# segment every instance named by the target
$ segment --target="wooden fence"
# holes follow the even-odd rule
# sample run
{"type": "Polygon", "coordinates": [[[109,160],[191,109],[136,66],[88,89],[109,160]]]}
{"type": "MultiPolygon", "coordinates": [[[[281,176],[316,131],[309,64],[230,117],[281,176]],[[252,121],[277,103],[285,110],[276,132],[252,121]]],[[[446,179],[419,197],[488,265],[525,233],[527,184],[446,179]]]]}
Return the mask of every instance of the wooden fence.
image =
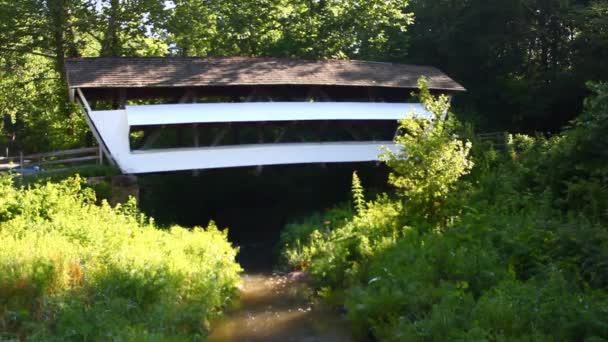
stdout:
{"type": "Polygon", "coordinates": [[[7,171],[12,170],[19,173],[25,174],[43,172],[88,164],[102,164],[103,160],[103,155],[100,151],[99,147],[89,147],[85,148],[74,149],[27,155],[21,153],[17,156],[5,157],[0,157],[0,171],[7,171]]]}
{"type": "Polygon", "coordinates": [[[477,139],[483,142],[490,142],[496,151],[505,151],[507,146],[507,142],[508,134],[507,132],[492,132],[490,133],[481,133],[477,134],[477,139]]]}

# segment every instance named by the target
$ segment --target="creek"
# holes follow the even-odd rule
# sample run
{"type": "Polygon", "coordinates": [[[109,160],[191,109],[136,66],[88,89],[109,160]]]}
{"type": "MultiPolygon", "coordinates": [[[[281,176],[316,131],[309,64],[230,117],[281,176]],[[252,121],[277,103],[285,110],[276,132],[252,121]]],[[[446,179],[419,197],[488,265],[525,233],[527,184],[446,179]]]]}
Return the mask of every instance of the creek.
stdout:
{"type": "Polygon", "coordinates": [[[208,341],[214,342],[233,341],[253,342],[262,341],[277,342],[281,341],[308,342],[344,342],[353,341],[349,326],[341,313],[328,308],[320,302],[314,300],[312,289],[303,281],[293,276],[269,273],[243,274],[239,297],[234,303],[232,307],[228,308],[224,316],[211,324],[211,332],[208,341]]]}
{"type": "Polygon", "coordinates": [[[221,319],[211,323],[210,341],[257,341],[338,342],[354,340],[344,314],[323,304],[315,295],[313,288],[300,276],[296,277],[292,274],[273,272],[278,263],[278,244],[281,232],[287,223],[350,199],[351,176],[353,171],[357,170],[368,192],[381,192],[386,183],[387,168],[370,163],[355,164],[301,165],[265,167],[261,174],[250,168],[201,171],[197,177],[190,172],[149,175],[140,178],[142,195],[141,202],[143,211],[157,219],[159,223],[169,225],[174,223],[186,226],[206,225],[210,219],[214,219],[220,228],[229,227],[229,238],[239,250],[237,260],[244,269],[239,295],[227,309],[221,319]]]}

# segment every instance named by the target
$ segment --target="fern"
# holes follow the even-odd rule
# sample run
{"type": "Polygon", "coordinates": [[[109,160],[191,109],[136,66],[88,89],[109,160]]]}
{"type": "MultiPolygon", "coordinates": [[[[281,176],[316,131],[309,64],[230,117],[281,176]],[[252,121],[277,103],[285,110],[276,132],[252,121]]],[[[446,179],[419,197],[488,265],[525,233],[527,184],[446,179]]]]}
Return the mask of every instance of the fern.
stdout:
{"type": "Polygon", "coordinates": [[[356,211],[358,215],[363,215],[366,209],[366,205],[363,187],[359,178],[356,171],[354,171],[352,177],[352,185],[351,190],[354,204],[356,211]]]}

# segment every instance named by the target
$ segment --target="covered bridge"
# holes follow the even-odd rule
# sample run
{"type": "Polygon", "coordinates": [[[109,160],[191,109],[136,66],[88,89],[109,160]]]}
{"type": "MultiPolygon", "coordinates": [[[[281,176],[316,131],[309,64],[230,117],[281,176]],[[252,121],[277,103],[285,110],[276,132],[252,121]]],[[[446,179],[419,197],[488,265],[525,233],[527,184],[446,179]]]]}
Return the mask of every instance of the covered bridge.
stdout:
{"type": "Polygon", "coordinates": [[[107,158],[125,173],[138,173],[282,164],[377,161],[382,147],[395,148],[392,141],[399,120],[407,115],[430,116],[420,103],[413,102],[409,95],[420,77],[425,76],[432,91],[450,94],[463,91],[463,87],[434,67],[373,62],[338,60],[310,60],[234,57],[200,58],[172,58],[141,57],[137,58],[85,58],[67,59],[66,66],[71,95],[82,105],[88,122],[107,158]]]}

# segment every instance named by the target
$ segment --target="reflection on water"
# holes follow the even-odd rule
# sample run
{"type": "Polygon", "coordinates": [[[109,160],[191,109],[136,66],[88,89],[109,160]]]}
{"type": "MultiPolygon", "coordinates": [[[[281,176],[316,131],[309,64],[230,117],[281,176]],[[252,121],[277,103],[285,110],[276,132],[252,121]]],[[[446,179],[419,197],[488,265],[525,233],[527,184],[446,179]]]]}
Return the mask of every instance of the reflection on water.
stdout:
{"type": "Polygon", "coordinates": [[[309,286],[302,282],[286,276],[266,274],[247,274],[242,277],[241,293],[240,298],[233,307],[228,309],[224,317],[213,324],[209,341],[295,341],[311,342],[332,341],[340,342],[353,340],[348,326],[340,314],[323,308],[310,300],[312,292],[309,286]]]}

